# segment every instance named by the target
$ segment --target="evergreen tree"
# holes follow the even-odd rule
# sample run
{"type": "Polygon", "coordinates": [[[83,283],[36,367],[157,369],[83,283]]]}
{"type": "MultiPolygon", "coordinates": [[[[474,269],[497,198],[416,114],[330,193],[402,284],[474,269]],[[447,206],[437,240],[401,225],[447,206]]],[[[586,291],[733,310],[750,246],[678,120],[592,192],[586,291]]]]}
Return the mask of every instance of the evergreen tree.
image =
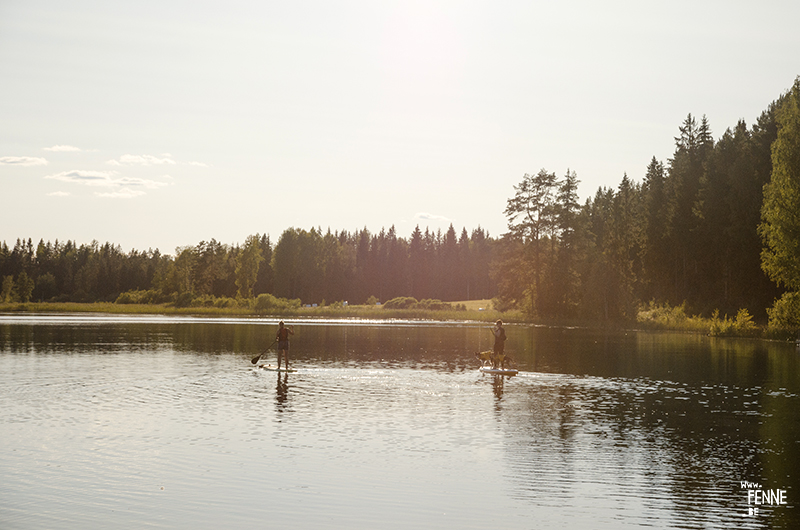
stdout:
{"type": "Polygon", "coordinates": [[[565,177],[559,184],[555,207],[556,213],[555,223],[558,236],[558,245],[555,263],[552,271],[553,283],[558,288],[554,294],[554,301],[553,310],[556,315],[562,317],[574,317],[580,302],[580,280],[578,269],[581,260],[583,231],[581,226],[580,207],[577,194],[579,181],[575,172],[567,171],[565,177]]]}
{"type": "Polygon", "coordinates": [[[389,230],[387,237],[387,273],[388,279],[387,292],[383,301],[408,294],[408,274],[407,270],[408,258],[408,250],[406,241],[398,237],[394,225],[389,230]]]}
{"type": "Polygon", "coordinates": [[[493,281],[491,272],[492,264],[496,258],[495,254],[496,242],[486,231],[480,227],[473,230],[470,236],[469,246],[470,264],[470,278],[471,294],[470,299],[486,299],[494,297],[497,292],[497,284],[493,281]]]}
{"type": "Polygon", "coordinates": [[[642,188],[644,207],[644,218],[643,265],[644,269],[643,282],[643,295],[647,301],[652,300],[666,303],[670,298],[672,283],[670,279],[672,273],[669,256],[669,247],[671,223],[671,209],[667,199],[666,178],[664,165],[654,157],[647,168],[642,188]]]}
{"type": "Polygon", "coordinates": [[[226,258],[229,251],[226,245],[222,244],[213,239],[207,242],[201,241],[193,250],[193,254],[196,259],[194,267],[194,288],[197,295],[207,295],[222,296],[224,289],[224,281],[227,275],[226,258]]]}
{"type": "Polygon", "coordinates": [[[758,148],[755,127],[752,134],[741,120],[734,129],[728,129],[716,144],[706,163],[700,191],[698,237],[701,243],[700,260],[697,274],[701,280],[696,302],[707,314],[716,309],[734,315],[741,307],[756,315],[764,315],[766,306],[770,304],[776,293],[760,268],[761,242],[757,231],[763,199],[764,171],[757,170],[769,161],[769,153],[758,148]]]}
{"type": "Polygon", "coordinates": [[[410,296],[419,299],[423,299],[428,292],[428,277],[429,271],[423,236],[418,224],[412,232],[408,250],[409,254],[408,258],[409,268],[410,296]]]}
{"type": "Polygon", "coordinates": [[[460,266],[459,258],[458,243],[455,230],[451,222],[443,237],[438,256],[439,282],[437,282],[441,289],[436,298],[443,300],[452,301],[460,299],[459,293],[459,287],[463,280],[463,273],[460,266]]]}
{"type": "Polygon", "coordinates": [[[261,254],[264,258],[259,267],[256,283],[253,288],[254,290],[254,295],[265,293],[272,293],[274,288],[273,284],[274,280],[274,273],[271,266],[273,250],[269,235],[265,234],[261,236],[260,242],[261,254]]]}
{"type": "Polygon", "coordinates": [[[299,277],[301,256],[300,254],[298,230],[294,228],[289,228],[284,231],[280,237],[275,247],[272,258],[272,267],[275,277],[275,294],[279,297],[293,299],[298,298],[300,278],[299,277]]]}
{"type": "Polygon", "coordinates": [[[611,239],[610,230],[615,194],[613,189],[607,188],[599,188],[592,199],[588,200],[584,208],[586,223],[588,245],[586,261],[582,271],[582,303],[580,309],[581,317],[591,320],[601,320],[608,321],[615,317],[615,302],[613,298],[614,273],[613,265],[605,248],[610,247],[611,239]]]}
{"type": "Polygon", "coordinates": [[[670,227],[670,246],[674,284],[672,302],[678,303],[691,297],[692,293],[697,292],[700,282],[696,274],[699,258],[696,253],[702,250],[701,242],[698,238],[698,230],[699,221],[698,208],[699,192],[705,159],[713,146],[707,122],[704,118],[699,129],[693,116],[689,114],[679,130],[681,134],[676,139],[676,152],[670,161],[669,178],[669,197],[672,208],[670,227]]]}

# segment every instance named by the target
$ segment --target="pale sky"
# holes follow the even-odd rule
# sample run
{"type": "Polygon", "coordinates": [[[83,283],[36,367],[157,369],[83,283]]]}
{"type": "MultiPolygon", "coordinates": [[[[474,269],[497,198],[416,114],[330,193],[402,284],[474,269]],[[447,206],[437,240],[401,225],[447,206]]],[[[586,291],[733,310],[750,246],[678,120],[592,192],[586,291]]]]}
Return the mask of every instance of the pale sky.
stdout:
{"type": "Polygon", "coordinates": [[[484,227],[495,237],[506,231],[505,204],[525,173],[576,171],[583,201],[601,186],[616,187],[624,174],[640,182],[653,155],[665,163],[672,154],[679,126],[688,114],[708,117],[715,139],[740,119],[751,123],[800,76],[800,2],[794,1],[458,1],[134,1],[0,0],[0,238],[11,245],[18,238],[121,244],[123,250],[157,248],[166,253],[213,238],[226,244],[243,243],[248,234],[269,233],[274,243],[288,227],[379,231],[394,224],[400,236],[408,237],[416,225],[435,229],[484,227]]]}

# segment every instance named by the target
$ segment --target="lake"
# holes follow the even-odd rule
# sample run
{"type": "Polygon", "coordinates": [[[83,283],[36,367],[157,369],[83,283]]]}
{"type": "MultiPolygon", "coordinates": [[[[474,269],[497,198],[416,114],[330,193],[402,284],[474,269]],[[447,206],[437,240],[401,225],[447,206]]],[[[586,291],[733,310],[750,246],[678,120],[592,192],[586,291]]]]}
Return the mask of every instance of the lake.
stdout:
{"type": "MultiPolygon", "coordinates": [[[[480,374],[474,353],[492,348],[487,324],[295,319],[290,356],[297,373],[279,374],[257,368],[250,361],[274,339],[278,320],[146,316],[5,314],[0,323],[0,529],[187,528],[502,528],[506,529],[733,528],[800,528],[800,355],[793,344],[711,338],[694,334],[621,332],[509,325],[507,348],[522,372],[513,378],[480,374]]],[[[274,351],[264,355],[264,362],[275,362],[274,351]]]]}

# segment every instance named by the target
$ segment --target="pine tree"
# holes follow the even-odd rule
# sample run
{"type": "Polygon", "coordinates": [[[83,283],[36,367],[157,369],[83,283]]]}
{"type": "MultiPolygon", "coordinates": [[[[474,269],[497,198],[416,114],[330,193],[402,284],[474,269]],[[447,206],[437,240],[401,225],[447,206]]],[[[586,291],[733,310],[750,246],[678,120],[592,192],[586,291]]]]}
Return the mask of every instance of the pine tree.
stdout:
{"type": "Polygon", "coordinates": [[[665,167],[654,156],[647,168],[642,188],[644,207],[644,221],[643,262],[645,283],[643,294],[646,300],[667,301],[671,292],[670,272],[668,248],[671,210],[667,196],[665,167]]]}
{"type": "Polygon", "coordinates": [[[555,173],[548,173],[544,168],[535,175],[525,174],[520,184],[514,186],[515,196],[508,199],[505,214],[508,219],[509,236],[522,243],[522,247],[529,258],[532,277],[527,293],[528,312],[534,315],[539,314],[544,298],[543,282],[545,271],[544,255],[546,251],[544,239],[553,235],[556,225],[555,195],[557,187],[557,179],[555,173]]]}
{"type": "Polygon", "coordinates": [[[707,121],[703,119],[700,129],[690,113],[679,130],[681,134],[676,139],[676,152],[670,161],[668,197],[672,210],[670,216],[670,244],[672,276],[674,280],[672,302],[679,303],[698,291],[699,280],[696,274],[698,262],[697,252],[702,250],[698,236],[699,214],[698,202],[704,162],[713,144],[710,140],[710,132],[707,121]]]}

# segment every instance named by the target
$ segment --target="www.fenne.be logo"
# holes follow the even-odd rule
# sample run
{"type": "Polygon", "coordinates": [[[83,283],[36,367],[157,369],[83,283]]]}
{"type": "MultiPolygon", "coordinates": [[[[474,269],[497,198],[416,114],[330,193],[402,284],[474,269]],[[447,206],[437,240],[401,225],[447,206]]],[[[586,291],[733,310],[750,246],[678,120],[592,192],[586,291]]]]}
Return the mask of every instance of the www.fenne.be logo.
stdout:
{"type": "Polygon", "coordinates": [[[740,481],[740,489],[747,490],[747,502],[748,508],[745,516],[750,517],[759,515],[761,509],[767,506],[771,507],[787,505],[787,491],[783,489],[764,489],[761,484],[747,481],[740,481]]]}

